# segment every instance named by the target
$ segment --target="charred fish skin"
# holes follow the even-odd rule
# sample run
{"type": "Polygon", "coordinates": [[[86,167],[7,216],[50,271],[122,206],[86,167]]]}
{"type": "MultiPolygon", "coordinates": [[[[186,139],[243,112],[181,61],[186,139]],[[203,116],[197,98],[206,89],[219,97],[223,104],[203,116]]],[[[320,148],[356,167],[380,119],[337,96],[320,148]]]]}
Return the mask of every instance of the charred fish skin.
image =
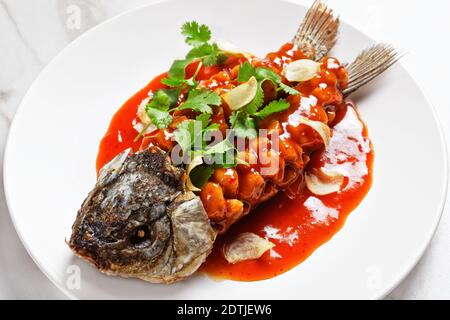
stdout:
{"type": "Polygon", "coordinates": [[[181,280],[189,276],[197,270],[211,251],[215,235],[200,199],[192,193],[184,191],[183,170],[172,165],[167,154],[158,149],[149,149],[132,155],[128,150],[120,154],[102,169],[95,187],[83,203],[73,226],[69,246],[76,254],[94,265],[101,271],[110,275],[140,278],[147,281],[169,283],[181,280]]]}

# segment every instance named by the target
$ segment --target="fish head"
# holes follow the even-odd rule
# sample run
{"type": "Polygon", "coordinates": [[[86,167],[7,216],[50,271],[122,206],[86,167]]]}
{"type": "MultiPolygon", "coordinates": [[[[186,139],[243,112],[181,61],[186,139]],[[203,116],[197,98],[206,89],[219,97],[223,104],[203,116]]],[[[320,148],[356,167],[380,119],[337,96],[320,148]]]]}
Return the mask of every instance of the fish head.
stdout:
{"type": "Polygon", "coordinates": [[[70,248],[79,256],[88,261],[107,274],[141,278],[153,282],[172,282],[183,279],[197,270],[211,251],[215,235],[199,197],[192,193],[185,191],[183,179],[184,171],[172,165],[167,154],[158,149],[150,149],[134,154],[129,150],[120,154],[100,171],[97,183],[78,212],[69,243],[70,248]]]}

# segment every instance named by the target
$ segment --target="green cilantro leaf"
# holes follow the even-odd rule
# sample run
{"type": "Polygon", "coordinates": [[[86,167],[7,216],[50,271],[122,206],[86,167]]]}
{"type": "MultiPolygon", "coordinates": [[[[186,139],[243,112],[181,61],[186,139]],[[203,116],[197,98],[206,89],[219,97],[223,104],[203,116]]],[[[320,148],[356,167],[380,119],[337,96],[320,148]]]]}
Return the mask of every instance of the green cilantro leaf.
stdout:
{"type": "Polygon", "coordinates": [[[244,62],[244,63],[240,65],[238,73],[238,79],[237,77],[238,83],[243,83],[248,81],[251,77],[256,75],[256,72],[254,67],[248,62],[244,62]]]}
{"type": "Polygon", "coordinates": [[[186,57],[187,59],[191,59],[202,58],[209,55],[214,51],[212,45],[206,43],[196,47],[193,48],[187,53],[186,57]]]}
{"type": "Polygon", "coordinates": [[[204,65],[209,66],[213,65],[218,63],[218,59],[220,54],[220,50],[217,45],[218,44],[210,44],[206,43],[196,47],[195,47],[189,51],[186,57],[188,59],[194,60],[195,59],[201,59],[204,65]]]}
{"type": "Polygon", "coordinates": [[[153,124],[159,129],[163,129],[168,127],[172,121],[172,117],[169,113],[169,112],[161,110],[147,106],[147,107],[146,111],[153,124]]]}
{"type": "Polygon", "coordinates": [[[262,82],[268,80],[272,81],[274,84],[279,86],[280,90],[281,90],[290,95],[297,95],[301,93],[297,91],[297,90],[287,85],[282,82],[282,78],[279,74],[268,68],[260,67],[256,69],[256,78],[260,81],[262,82]]]}
{"type": "Polygon", "coordinates": [[[266,80],[270,80],[271,81],[275,84],[279,84],[280,83],[282,79],[281,76],[272,70],[268,68],[262,67],[258,67],[255,71],[256,75],[255,76],[257,80],[262,82],[266,80]]]}
{"type": "Polygon", "coordinates": [[[212,124],[208,126],[204,129],[206,134],[208,132],[218,131],[220,129],[220,125],[216,123],[215,123],[213,124],[212,124]]]}
{"type": "Polygon", "coordinates": [[[191,22],[187,22],[181,27],[182,33],[186,38],[185,40],[187,44],[194,46],[198,46],[209,41],[211,38],[211,32],[207,26],[203,24],[199,25],[195,20],[191,22]]]}
{"type": "Polygon", "coordinates": [[[280,89],[284,91],[286,93],[290,95],[299,95],[300,93],[299,91],[281,82],[279,84],[280,89]]]}
{"type": "Polygon", "coordinates": [[[168,93],[163,90],[159,90],[154,93],[154,94],[151,100],[147,105],[147,108],[152,108],[164,111],[167,111],[170,107],[171,103],[171,99],[168,93]]]}
{"type": "Polygon", "coordinates": [[[251,115],[256,113],[263,104],[264,102],[264,92],[262,88],[261,83],[258,83],[258,85],[255,97],[254,98],[249,104],[244,107],[247,112],[251,115]]]}
{"type": "Polygon", "coordinates": [[[212,175],[214,171],[214,170],[213,166],[203,164],[199,166],[198,166],[191,170],[190,174],[189,174],[191,181],[196,187],[201,189],[208,181],[212,175]]]}
{"type": "Polygon", "coordinates": [[[207,148],[204,153],[206,155],[223,154],[227,152],[227,151],[234,150],[234,145],[227,139],[225,139],[220,142],[210,147],[207,147],[207,148]]]}
{"type": "Polygon", "coordinates": [[[258,118],[265,118],[270,115],[276,113],[281,112],[287,110],[290,106],[289,102],[283,99],[277,101],[273,101],[270,103],[260,111],[255,114],[258,118]]]}
{"type": "Polygon", "coordinates": [[[162,79],[162,83],[170,87],[174,88],[183,89],[186,85],[191,89],[197,88],[198,83],[196,78],[203,64],[202,62],[199,62],[196,70],[190,79],[185,79],[185,69],[192,60],[186,59],[188,60],[179,60],[174,63],[171,69],[168,74],[167,78],[162,79]]]}
{"type": "Polygon", "coordinates": [[[178,90],[170,89],[161,89],[156,91],[151,101],[147,104],[146,108],[146,112],[154,125],[159,129],[167,128],[172,121],[172,117],[169,113],[170,107],[176,105],[179,93],[178,90]]]}
{"type": "Polygon", "coordinates": [[[178,124],[176,129],[174,132],[174,136],[175,140],[180,146],[183,151],[183,153],[187,153],[191,148],[193,144],[195,131],[195,121],[193,120],[188,120],[182,122],[178,124]]]}
{"type": "Polygon", "coordinates": [[[201,122],[202,126],[201,125],[202,129],[205,129],[208,125],[210,121],[211,115],[212,114],[204,113],[199,115],[196,118],[197,121],[201,122]]]}
{"type": "Polygon", "coordinates": [[[240,138],[248,138],[252,139],[257,137],[256,126],[254,119],[250,117],[248,113],[244,111],[240,110],[241,111],[235,111],[230,117],[230,121],[231,127],[235,135],[240,138]]]}
{"type": "Polygon", "coordinates": [[[187,54],[185,59],[174,61],[168,73],[168,76],[160,82],[172,88],[183,88],[187,86],[191,89],[196,88],[198,84],[195,78],[202,65],[209,66],[222,63],[227,58],[219,48],[216,43],[208,43],[211,38],[211,33],[209,29],[206,25],[199,25],[196,21],[186,22],[182,27],[182,33],[186,38],[186,42],[193,47],[187,54]],[[199,68],[193,77],[189,79],[185,79],[186,75],[186,68],[188,65],[196,60],[200,60],[199,68]]]}
{"type": "Polygon", "coordinates": [[[253,76],[255,76],[259,83],[269,80],[273,82],[274,84],[279,86],[279,90],[283,91],[290,95],[296,95],[301,94],[297,90],[287,85],[282,82],[282,77],[274,71],[270,69],[265,67],[261,67],[255,68],[248,62],[244,62],[244,63],[240,65],[237,79],[239,84],[247,81],[253,76]]]}
{"type": "Polygon", "coordinates": [[[221,104],[221,100],[220,96],[216,93],[206,89],[195,89],[190,92],[186,101],[176,109],[181,110],[190,109],[196,112],[212,114],[212,108],[209,106],[217,106],[221,104]]]}
{"type": "Polygon", "coordinates": [[[189,51],[186,57],[188,59],[193,59],[191,60],[200,59],[205,66],[217,65],[223,63],[227,58],[219,48],[216,43],[210,44],[206,43],[198,47],[195,47],[189,51]]]}
{"type": "Polygon", "coordinates": [[[203,57],[202,61],[205,66],[211,66],[219,64],[219,60],[221,59],[222,55],[220,55],[220,51],[217,49],[216,51],[215,49],[207,56],[203,57]]]}
{"type": "Polygon", "coordinates": [[[170,87],[179,87],[185,84],[186,83],[185,74],[185,69],[187,66],[191,61],[186,59],[184,60],[175,60],[172,65],[169,71],[168,72],[168,77],[164,78],[161,82],[166,85],[170,87]]]}
{"type": "Polygon", "coordinates": [[[185,69],[190,62],[191,64],[191,60],[187,59],[183,59],[185,60],[175,60],[172,65],[169,71],[168,72],[168,77],[172,79],[184,80],[185,78],[185,69]]]}
{"type": "Polygon", "coordinates": [[[161,89],[156,91],[152,98],[150,102],[148,103],[147,108],[154,108],[163,111],[168,111],[170,107],[171,107],[175,106],[178,100],[179,92],[178,90],[174,89],[161,89]]]}
{"type": "Polygon", "coordinates": [[[162,83],[170,87],[175,88],[180,87],[186,83],[186,80],[177,79],[169,78],[165,78],[161,80],[161,84],[162,83]]]}

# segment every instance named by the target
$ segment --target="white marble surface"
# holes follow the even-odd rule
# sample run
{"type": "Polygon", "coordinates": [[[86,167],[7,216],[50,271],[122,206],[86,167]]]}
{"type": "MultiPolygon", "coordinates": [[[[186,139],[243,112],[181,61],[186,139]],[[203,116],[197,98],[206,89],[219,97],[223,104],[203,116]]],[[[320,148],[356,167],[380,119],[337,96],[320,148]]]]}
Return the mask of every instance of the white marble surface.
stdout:
{"type": "MultiPolygon", "coordinates": [[[[150,0],[0,0],[0,145],[1,159],[9,125],[20,102],[25,93],[42,68],[61,50],[71,41],[81,34],[102,21],[129,9],[157,1],[150,0]]],[[[421,0],[329,0],[329,4],[341,14],[342,19],[377,39],[393,43],[409,53],[402,62],[421,85],[437,109],[445,130],[447,138],[450,142],[450,108],[448,96],[448,74],[450,74],[450,63],[448,59],[438,57],[450,49],[447,33],[450,29],[450,20],[447,15],[450,10],[450,2],[438,0],[425,1],[421,0]]],[[[3,187],[0,183],[0,299],[64,299],[64,297],[39,270],[28,255],[17,236],[11,222],[6,206],[3,193],[3,187]]],[[[447,207],[437,233],[425,255],[407,278],[389,295],[388,299],[450,299],[450,208],[447,207]]],[[[313,0],[293,0],[301,3],[310,4],[313,0]]],[[[0,177],[2,182],[2,172],[0,168],[0,177]]]]}

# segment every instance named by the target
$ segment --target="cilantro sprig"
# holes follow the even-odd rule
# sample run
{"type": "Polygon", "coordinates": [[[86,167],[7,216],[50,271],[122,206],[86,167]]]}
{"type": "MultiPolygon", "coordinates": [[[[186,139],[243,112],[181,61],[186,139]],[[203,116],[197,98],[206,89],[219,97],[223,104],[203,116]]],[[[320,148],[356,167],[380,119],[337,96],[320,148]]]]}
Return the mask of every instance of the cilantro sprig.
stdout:
{"type": "MultiPolygon", "coordinates": [[[[196,78],[203,65],[212,65],[220,62],[223,54],[219,49],[216,43],[211,43],[211,30],[205,25],[201,25],[194,21],[183,24],[181,32],[185,37],[185,42],[193,47],[187,54],[185,59],[175,60],[172,64],[167,76],[161,82],[172,89],[158,89],[146,107],[146,112],[152,123],[159,129],[163,129],[168,127],[172,121],[171,112],[177,110],[192,109],[194,112],[212,114],[212,110],[211,106],[218,106],[221,102],[220,96],[213,92],[207,89],[197,89],[198,85],[196,78]],[[198,60],[197,68],[195,72],[190,78],[186,79],[186,66],[198,60]],[[179,97],[182,92],[187,96],[187,100],[176,108],[179,97]]],[[[135,140],[137,141],[147,129],[150,125],[149,123],[139,134],[135,140]]]]}
{"type": "Polygon", "coordinates": [[[174,136],[176,141],[180,146],[184,154],[207,156],[222,154],[234,149],[234,145],[226,138],[216,144],[208,145],[207,142],[209,139],[209,133],[219,130],[219,125],[214,123],[210,124],[211,115],[206,113],[196,116],[196,120],[187,120],[180,123],[174,132],[174,136]]]}
{"type": "Polygon", "coordinates": [[[275,113],[283,112],[283,111],[287,110],[290,106],[289,102],[284,99],[280,99],[280,100],[270,102],[269,104],[259,111],[254,114],[253,115],[258,118],[261,119],[265,118],[275,113]]]}
{"type": "Polygon", "coordinates": [[[271,101],[268,105],[261,109],[264,103],[264,93],[261,85],[266,81],[271,81],[276,87],[278,91],[283,91],[290,95],[296,95],[300,93],[297,90],[287,85],[282,82],[282,77],[274,71],[268,68],[262,67],[254,68],[249,62],[245,62],[240,65],[238,73],[238,83],[243,83],[248,81],[251,77],[255,77],[258,82],[257,92],[253,100],[246,106],[240,110],[236,111],[231,115],[230,120],[231,127],[237,137],[244,138],[256,138],[256,132],[257,122],[273,114],[287,110],[289,107],[289,103],[283,99],[276,101],[271,101]]]}
{"type": "MultiPolygon", "coordinates": [[[[167,76],[161,82],[170,88],[157,90],[150,101],[146,106],[146,112],[151,122],[139,135],[136,140],[153,124],[159,129],[167,128],[171,124],[173,119],[172,115],[173,111],[189,109],[198,114],[196,118],[179,123],[174,131],[174,138],[181,148],[184,155],[192,158],[198,155],[203,157],[204,164],[196,168],[192,173],[198,176],[200,185],[208,180],[215,167],[233,167],[243,162],[237,158],[235,147],[230,138],[233,134],[220,141],[207,144],[209,138],[211,134],[220,130],[219,125],[211,122],[213,107],[221,105],[221,97],[216,93],[206,88],[198,88],[197,75],[202,67],[221,63],[226,57],[225,53],[220,50],[217,44],[211,41],[211,30],[205,25],[201,25],[194,21],[185,23],[181,28],[181,32],[185,38],[185,42],[192,47],[184,59],[174,60],[167,76]],[[192,76],[186,79],[186,68],[193,62],[197,62],[197,68],[192,76]],[[208,164],[208,159],[217,158],[226,159],[220,164],[208,164]],[[229,154],[233,155],[230,161],[229,154]]],[[[281,112],[289,108],[289,103],[284,99],[273,101],[264,106],[264,98],[263,83],[270,80],[278,91],[282,91],[290,95],[300,94],[299,92],[282,82],[282,77],[271,69],[263,67],[253,67],[250,63],[246,62],[240,65],[237,82],[242,83],[248,81],[251,77],[255,77],[258,83],[256,95],[253,100],[241,109],[232,113],[229,120],[235,137],[256,138],[258,122],[275,113],[281,112]]]]}
{"type": "Polygon", "coordinates": [[[195,78],[199,70],[202,65],[209,66],[221,63],[226,56],[219,48],[216,43],[211,43],[211,30],[204,24],[201,25],[194,21],[182,24],[181,32],[185,37],[185,42],[189,45],[193,47],[186,55],[185,59],[175,61],[169,70],[167,78],[166,78],[161,81],[168,86],[177,88],[189,86],[190,87],[195,88],[197,84],[195,78]],[[185,79],[186,73],[186,67],[195,61],[199,61],[199,66],[195,75],[189,79],[185,79]]]}
{"type": "Polygon", "coordinates": [[[247,110],[239,110],[235,112],[231,115],[230,120],[231,127],[235,135],[240,138],[244,138],[252,139],[257,137],[257,122],[275,113],[279,113],[288,109],[290,105],[286,100],[282,99],[273,101],[259,111],[251,113],[247,110]]]}
{"type": "Polygon", "coordinates": [[[190,90],[187,100],[179,106],[176,110],[181,110],[190,109],[196,112],[210,114],[213,112],[211,106],[219,106],[221,103],[221,98],[218,94],[207,89],[195,89],[191,91],[190,90]]]}
{"type": "Polygon", "coordinates": [[[245,62],[240,65],[238,76],[238,82],[241,83],[248,81],[253,75],[259,82],[263,82],[267,80],[271,81],[277,88],[278,91],[283,91],[290,95],[296,95],[301,94],[297,90],[287,85],[282,82],[282,77],[274,71],[268,68],[264,67],[260,67],[254,68],[249,62],[245,62]]]}
{"type": "Polygon", "coordinates": [[[211,32],[209,28],[204,24],[200,25],[195,21],[187,22],[181,26],[181,31],[182,35],[184,35],[186,43],[195,47],[196,47],[208,42],[211,38],[211,32]]]}

